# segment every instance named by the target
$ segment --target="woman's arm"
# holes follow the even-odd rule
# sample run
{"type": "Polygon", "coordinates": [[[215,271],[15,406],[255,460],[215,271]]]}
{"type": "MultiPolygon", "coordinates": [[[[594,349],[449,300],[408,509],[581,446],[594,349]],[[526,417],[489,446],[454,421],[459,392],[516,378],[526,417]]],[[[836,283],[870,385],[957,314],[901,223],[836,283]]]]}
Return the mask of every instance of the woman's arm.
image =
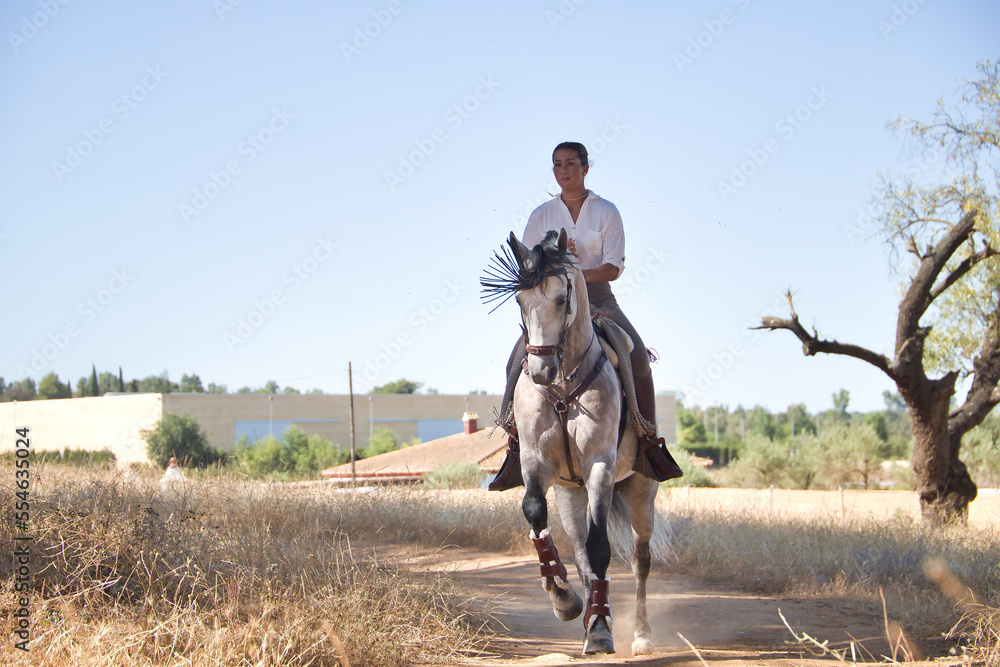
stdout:
{"type": "Polygon", "coordinates": [[[607,263],[593,269],[584,269],[583,272],[586,283],[609,282],[617,279],[620,273],[619,269],[612,264],[607,263]]]}

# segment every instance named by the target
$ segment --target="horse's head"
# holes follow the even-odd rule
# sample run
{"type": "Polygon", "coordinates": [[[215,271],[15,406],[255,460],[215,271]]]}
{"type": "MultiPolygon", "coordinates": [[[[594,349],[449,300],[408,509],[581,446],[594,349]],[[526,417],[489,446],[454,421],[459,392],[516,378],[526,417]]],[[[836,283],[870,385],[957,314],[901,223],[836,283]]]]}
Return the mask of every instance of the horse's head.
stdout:
{"type": "Polygon", "coordinates": [[[520,306],[528,353],[528,372],[534,382],[543,386],[554,382],[563,359],[563,349],[572,326],[579,314],[578,290],[587,290],[574,255],[567,251],[567,234],[563,229],[558,235],[552,230],[541,243],[530,249],[519,242],[512,233],[509,242],[516,258],[524,288],[517,292],[516,301],[520,306]]]}

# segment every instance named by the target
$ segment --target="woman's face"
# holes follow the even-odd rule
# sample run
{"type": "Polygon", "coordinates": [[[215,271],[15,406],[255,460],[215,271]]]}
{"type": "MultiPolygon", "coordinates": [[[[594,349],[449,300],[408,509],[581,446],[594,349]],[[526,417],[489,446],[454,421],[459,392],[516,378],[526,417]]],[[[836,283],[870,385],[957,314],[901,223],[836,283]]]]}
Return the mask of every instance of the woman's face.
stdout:
{"type": "Polygon", "coordinates": [[[589,170],[589,166],[584,166],[575,150],[563,148],[556,151],[553,156],[553,173],[559,186],[564,190],[578,190],[584,188],[584,178],[589,170]]]}

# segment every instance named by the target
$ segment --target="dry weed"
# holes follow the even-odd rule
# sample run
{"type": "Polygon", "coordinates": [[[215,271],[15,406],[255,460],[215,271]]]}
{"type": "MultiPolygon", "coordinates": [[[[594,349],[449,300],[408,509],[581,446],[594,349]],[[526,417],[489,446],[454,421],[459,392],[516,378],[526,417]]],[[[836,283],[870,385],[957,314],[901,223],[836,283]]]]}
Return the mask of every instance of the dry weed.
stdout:
{"type": "MultiPolygon", "coordinates": [[[[488,615],[445,579],[402,572],[352,544],[377,537],[404,536],[411,528],[390,525],[386,518],[364,523],[364,507],[377,515],[379,503],[356,502],[357,493],[333,495],[275,485],[221,481],[160,487],[153,478],[126,484],[112,473],[84,474],[40,466],[33,483],[31,499],[33,591],[31,656],[33,664],[58,666],[100,664],[133,665],[189,664],[208,665],[400,665],[438,661],[481,649],[489,641],[488,615]]],[[[13,552],[13,494],[9,484],[0,489],[0,548],[13,552]]],[[[6,584],[0,599],[0,632],[10,637],[10,613],[16,607],[12,583],[6,584]]],[[[11,559],[3,559],[0,576],[11,583],[11,559]]],[[[5,470],[5,479],[14,480],[13,470],[5,470]]]]}

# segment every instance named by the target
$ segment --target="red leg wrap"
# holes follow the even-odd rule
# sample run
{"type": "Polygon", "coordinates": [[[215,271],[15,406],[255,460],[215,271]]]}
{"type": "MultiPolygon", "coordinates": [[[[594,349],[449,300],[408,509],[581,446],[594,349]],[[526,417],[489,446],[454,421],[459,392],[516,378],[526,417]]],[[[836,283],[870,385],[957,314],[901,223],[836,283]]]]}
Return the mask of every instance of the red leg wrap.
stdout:
{"type": "Polygon", "coordinates": [[[531,538],[538,554],[540,565],[541,576],[546,577],[560,577],[565,583],[567,580],[567,568],[562,564],[553,541],[551,534],[547,534],[542,538],[531,538]]]}
{"type": "Polygon", "coordinates": [[[590,626],[590,620],[592,616],[604,616],[610,618],[611,616],[609,592],[609,580],[592,579],[590,583],[590,592],[588,600],[587,611],[584,620],[584,625],[587,630],[590,626]]]}

